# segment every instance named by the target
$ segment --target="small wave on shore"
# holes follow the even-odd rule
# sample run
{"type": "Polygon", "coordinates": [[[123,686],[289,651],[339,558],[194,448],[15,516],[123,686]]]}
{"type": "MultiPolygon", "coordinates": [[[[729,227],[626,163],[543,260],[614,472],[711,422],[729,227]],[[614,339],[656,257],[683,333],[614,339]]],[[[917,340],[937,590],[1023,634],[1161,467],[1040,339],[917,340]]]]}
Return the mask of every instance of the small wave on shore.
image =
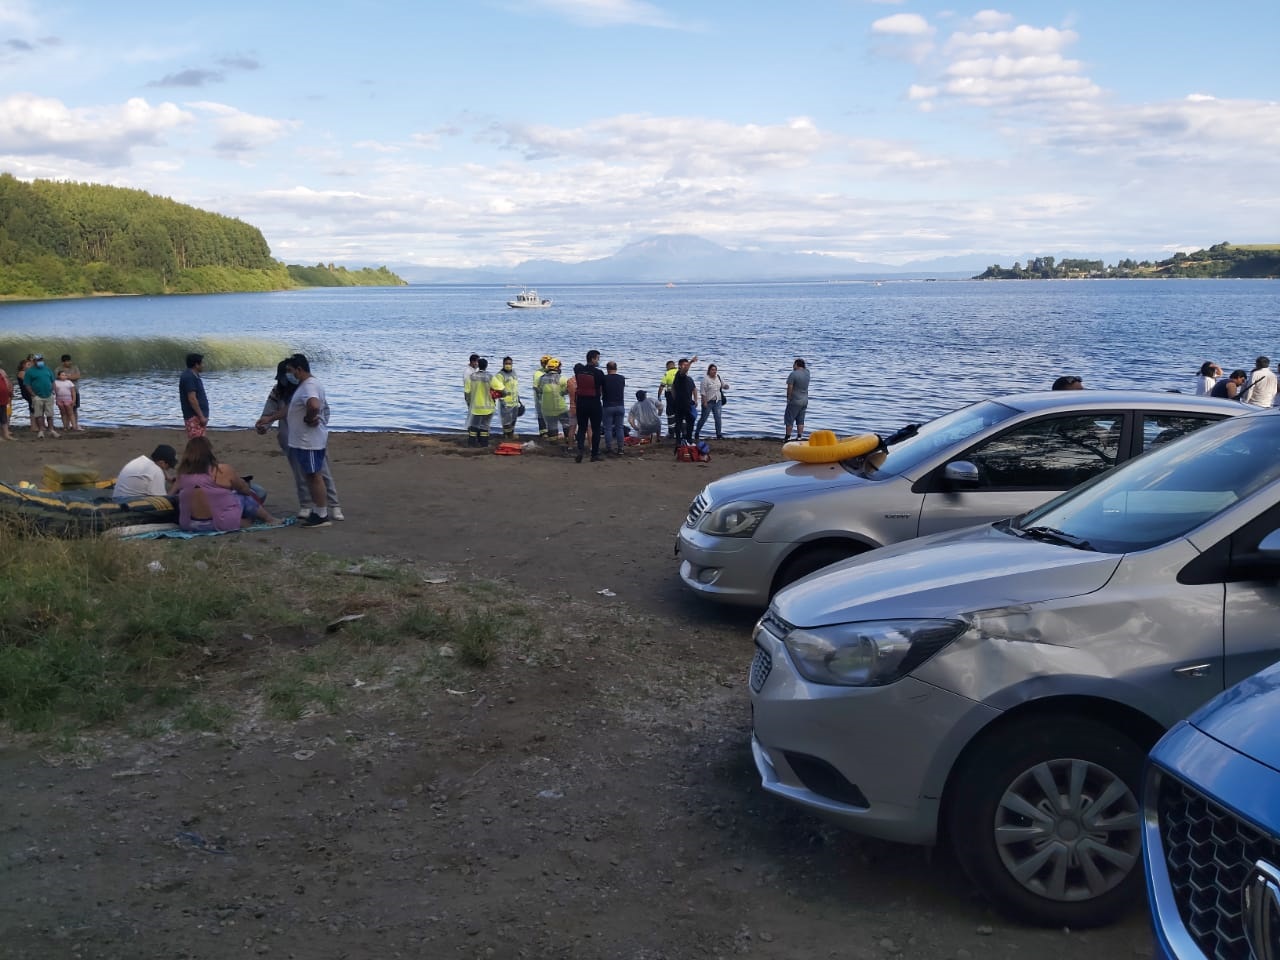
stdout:
{"type": "Polygon", "coordinates": [[[206,370],[224,371],[233,370],[274,369],[279,361],[292,353],[293,349],[285,342],[253,337],[203,337],[192,339],[165,337],[124,338],[118,337],[66,337],[7,333],[0,336],[0,360],[12,373],[21,359],[32,353],[42,353],[52,365],[64,354],[70,354],[81,369],[95,377],[116,376],[163,370],[183,370],[188,352],[204,354],[206,370]]]}

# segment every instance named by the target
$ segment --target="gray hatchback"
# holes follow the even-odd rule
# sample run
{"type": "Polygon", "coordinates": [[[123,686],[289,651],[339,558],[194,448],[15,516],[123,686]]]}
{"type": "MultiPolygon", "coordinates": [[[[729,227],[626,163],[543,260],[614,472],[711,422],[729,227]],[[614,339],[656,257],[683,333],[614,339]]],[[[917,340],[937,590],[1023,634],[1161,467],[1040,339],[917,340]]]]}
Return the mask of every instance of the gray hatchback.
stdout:
{"type": "Polygon", "coordinates": [[[708,485],[696,496],[676,539],[680,575],[686,586],[703,596],[720,601],[764,607],[778,589],[826,565],[879,546],[975,523],[1017,515],[1147,449],[1249,408],[1232,401],[1139,391],[1060,391],[1002,397],[969,405],[922,425],[915,434],[864,457],[828,464],[780,463],[727,476],[708,485]]]}
{"type": "Polygon", "coordinates": [[[1141,894],[1139,783],[1144,755],[1162,732],[1223,689],[1276,660],[1280,650],[1280,413],[1262,412],[1211,425],[1096,478],[1020,517],[886,547],[822,570],[780,592],[755,630],[756,655],[750,673],[755,761],[766,789],[862,833],[924,845],[948,836],[967,872],[998,906],[1021,917],[1052,925],[1084,926],[1109,920],[1141,894]]]}

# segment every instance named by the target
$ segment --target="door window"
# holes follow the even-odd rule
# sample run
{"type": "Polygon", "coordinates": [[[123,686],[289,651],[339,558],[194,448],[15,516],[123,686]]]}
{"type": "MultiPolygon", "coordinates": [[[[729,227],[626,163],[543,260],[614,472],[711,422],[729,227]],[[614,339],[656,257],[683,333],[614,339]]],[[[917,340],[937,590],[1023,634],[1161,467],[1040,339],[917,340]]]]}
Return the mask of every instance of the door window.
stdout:
{"type": "Polygon", "coordinates": [[[1124,414],[1101,412],[1049,418],[1019,425],[978,445],[957,459],[967,460],[977,465],[980,489],[1029,489],[1066,490],[1114,466],[1119,458],[1124,414]]]}
{"type": "Polygon", "coordinates": [[[1142,452],[1154,446],[1166,443],[1186,435],[1221,418],[1177,413],[1162,413],[1146,412],[1141,415],[1142,452]]]}

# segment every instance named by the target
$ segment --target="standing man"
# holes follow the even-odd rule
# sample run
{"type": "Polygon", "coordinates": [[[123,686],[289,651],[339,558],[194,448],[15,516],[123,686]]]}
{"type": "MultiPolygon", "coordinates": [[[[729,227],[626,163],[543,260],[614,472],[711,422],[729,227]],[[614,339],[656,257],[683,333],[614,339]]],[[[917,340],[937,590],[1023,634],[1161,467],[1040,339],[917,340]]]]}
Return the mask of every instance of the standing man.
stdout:
{"type": "Polygon", "coordinates": [[[285,368],[287,381],[298,385],[290,400],[287,415],[289,456],[304,477],[311,493],[312,511],[300,524],[305,527],[331,526],[322,471],[327,459],[327,425],[329,417],[329,408],[323,387],[311,373],[308,359],[300,352],[287,359],[285,368]]]}
{"type": "Polygon", "coordinates": [[[495,408],[493,377],[487,370],[487,358],[477,358],[477,369],[471,374],[466,387],[466,396],[469,413],[467,446],[489,446],[490,424],[495,408]]]}
{"type": "Polygon", "coordinates": [[[541,355],[539,367],[532,376],[531,382],[535,404],[535,411],[537,416],[538,434],[540,438],[545,438],[547,434],[547,425],[542,412],[542,406],[540,400],[540,386],[542,378],[547,372],[548,363],[552,359],[550,355],[541,355]]]}
{"type": "Polygon", "coordinates": [[[1277,392],[1277,378],[1275,373],[1271,370],[1269,356],[1260,356],[1256,358],[1254,371],[1250,376],[1250,382],[1244,393],[1244,403],[1251,405],[1265,408],[1269,408],[1273,405],[1277,392]]]}
{"type": "Polygon", "coordinates": [[[32,427],[37,430],[37,438],[44,438],[46,429],[55,438],[60,437],[54,428],[53,410],[55,405],[53,384],[54,380],[53,372],[46,364],[42,354],[37,353],[34,357],[33,365],[27,368],[24,375],[24,382],[32,394],[32,427]]]}
{"type": "Polygon", "coordinates": [[[514,371],[513,357],[504,357],[501,371],[493,376],[492,389],[501,395],[497,398],[504,439],[514,439],[516,434],[516,426],[522,405],[520,401],[518,377],[514,371]]]}
{"type": "Polygon", "coordinates": [[[793,424],[796,429],[796,440],[803,439],[805,413],[807,408],[810,374],[803,359],[796,358],[786,382],[786,405],[784,413],[784,442],[790,440],[793,424]]]}
{"type": "Polygon", "coordinates": [[[577,447],[576,462],[582,462],[585,450],[586,430],[591,429],[591,462],[600,462],[599,448],[602,430],[605,375],[599,368],[600,351],[591,349],[586,355],[586,363],[575,372],[576,387],[577,447]]]}
{"type": "Polygon", "coordinates": [[[209,405],[202,379],[200,375],[203,369],[203,355],[198,353],[189,353],[186,357],[186,369],[180,377],[179,389],[182,414],[188,439],[205,436],[209,416],[209,405]]]}
{"type": "Polygon", "coordinates": [[[606,365],[603,390],[603,417],[605,448],[606,454],[623,455],[624,425],[626,414],[625,377],[619,374],[616,361],[609,361],[606,365]]]}
{"type": "Polygon", "coordinates": [[[676,373],[672,380],[669,402],[675,413],[672,436],[677,447],[681,442],[693,442],[694,428],[694,410],[697,404],[697,391],[695,383],[689,373],[691,361],[687,358],[681,358],[678,362],[676,373]]]}

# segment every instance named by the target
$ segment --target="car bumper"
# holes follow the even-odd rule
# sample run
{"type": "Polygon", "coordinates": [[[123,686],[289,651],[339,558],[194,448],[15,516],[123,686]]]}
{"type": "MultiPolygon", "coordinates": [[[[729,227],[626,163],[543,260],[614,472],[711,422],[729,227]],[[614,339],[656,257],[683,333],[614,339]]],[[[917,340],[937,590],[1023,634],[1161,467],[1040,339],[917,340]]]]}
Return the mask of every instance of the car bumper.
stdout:
{"type": "Polygon", "coordinates": [[[811,684],[797,673],[782,642],[766,630],[759,630],[750,680],[753,716],[752,751],[764,790],[799,804],[845,828],[869,836],[906,843],[931,844],[937,841],[942,784],[963,743],[952,733],[979,728],[998,715],[998,711],[909,676],[883,687],[857,688],[811,684]]]}
{"type": "Polygon", "coordinates": [[[1280,773],[1230,748],[1184,721],[1172,729],[1151,752],[1144,793],[1143,852],[1157,955],[1174,960],[1199,960],[1215,954],[1248,956],[1242,900],[1244,882],[1259,860],[1280,868],[1280,773]]]}
{"type": "Polygon", "coordinates": [[[763,608],[768,605],[770,585],[779,560],[790,545],[763,543],[747,538],[711,537],[683,525],[676,536],[676,554],[680,562],[680,577],[687,587],[700,595],[723,602],[763,608]]]}

